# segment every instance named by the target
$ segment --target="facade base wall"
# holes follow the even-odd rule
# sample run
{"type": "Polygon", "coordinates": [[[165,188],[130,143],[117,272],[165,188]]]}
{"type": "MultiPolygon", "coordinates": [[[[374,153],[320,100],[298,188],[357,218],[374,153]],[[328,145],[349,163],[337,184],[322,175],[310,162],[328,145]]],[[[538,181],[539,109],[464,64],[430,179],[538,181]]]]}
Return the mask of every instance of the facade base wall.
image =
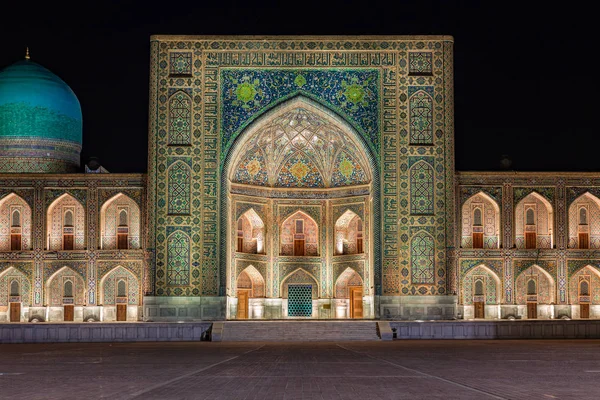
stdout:
{"type": "Polygon", "coordinates": [[[144,321],[186,321],[209,320],[223,320],[226,318],[227,302],[227,297],[175,297],[145,296],[143,302],[143,317],[144,321]]]}
{"type": "Polygon", "coordinates": [[[417,320],[442,320],[455,319],[457,314],[457,296],[380,296],[379,301],[380,319],[417,320]]]}

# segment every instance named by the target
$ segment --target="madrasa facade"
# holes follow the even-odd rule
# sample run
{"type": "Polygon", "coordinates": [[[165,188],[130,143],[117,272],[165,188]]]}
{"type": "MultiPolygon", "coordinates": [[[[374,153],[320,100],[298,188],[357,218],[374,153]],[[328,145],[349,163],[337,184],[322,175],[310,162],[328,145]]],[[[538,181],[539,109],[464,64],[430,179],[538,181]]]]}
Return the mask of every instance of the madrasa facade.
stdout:
{"type": "Polygon", "coordinates": [[[58,321],[179,321],[234,319],[403,319],[600,318],[600,173],[456,172],[454,166],[453,38],[448,36],[338,37],[247,37],[155,36],[151,37],[148,154],[148,174],[110,173],[95,161],[81,167],[82,113],[76,95],[62,79],[28,57],[0,70],[0,321],[25,322],[58,321]]]}

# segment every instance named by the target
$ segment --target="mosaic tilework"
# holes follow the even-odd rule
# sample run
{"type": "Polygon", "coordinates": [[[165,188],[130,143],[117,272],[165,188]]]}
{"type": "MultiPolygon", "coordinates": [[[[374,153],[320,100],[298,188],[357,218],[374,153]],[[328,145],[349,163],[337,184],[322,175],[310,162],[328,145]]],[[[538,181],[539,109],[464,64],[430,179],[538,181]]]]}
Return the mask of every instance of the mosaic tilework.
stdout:
{"type": "Polygon", "coordinates": [[[333,169],[331,181],[333,187],[338,187],[368,183],[368,178],[362,166],[349,154],[345,152],[340,152],[337,157],[333,165],[333,169]]]}
{"type": "Polygon", "coordinates": [[[537,248],[551,248],[552,240],[551,233],[553,229],[553,220],[551,217],[553,210],[552,206],[545,198],[534,192],[532,192],[521,200],[515,207],[515,241],[517,248],[525,248],[525,231],[532,228],[526,227],[526,222],[525,215],[527,210],[531,208],[534,210],[534,222],[537,244],[537,248]]]}
{"type": "Polygon", "coordinates": [[[475,296],[474,283],[477,280],[482,280],[484,283],[484,291],[483,295],[485,299],[485,304],[498,304],[501,300],[501,295],[499,278],[483,266],[479,266],[470,270],[463,278],[461,287],[463,304],[468,305],[473,305],[473,296],[475,296]]]}
{"type": "Polygon", "coordinates": [[[319,247],[318,226],[312,218],[300,211],[298,211],[289,217],[283,222],[280,235],[281,246],[280,255],[285,256],[292,256],[294,253],[294,239],[298,233],[296,230],[296,221],[301,220],[303,223],[303,237],[305,241],[305,255],[310,256],[314,256],[318,255],[319,247]]]}
{"type": "Polygon", "coordinates": [[[191,75],[192,71],[192,53],[188,51],[180,52],[174,52],[176,51],[170,53],[169,58],[170,63],[169,64],[170,76],[187,76],[191,75]]]}
{"type": "Polygon", "coordinates": [[[582,230],[587,232],[589,236],[589,248],[594,249],[600,249],[600,199],[588,192],[586,192],[571,203],[568,210],[568,232],[569,236],[568,243],[568,248],[579,248],[578,239],[580,224],[579,226],[579,213],[583,207],[587,212],[587,226],[581,226],[582,230]]]}
{"type": "Polygon", "coordinates": [[[413,283],[424,284],[431,284],[435,283],[435,245],[434,240],[428,233],[421,232],[414,236],[411,242],[411,274],[413,283]]]}
{"type": "Polygon", "coordinates": [[[354,122],[359,131],[374,149],[379,148],[378,125],[378,107],[379,101],[378,78],[379,72],[375,70],[321,70],[249,69],[223,69],[221,73],[221,88],[223,100],[221,148],[224,155],[237,135],[250,122],[254,116],[259,115],[274,104],[298,94],[316,99],[354,122]]]}
{"type": "Polygon", "coordinates": [[[191,145],[191,128],[192,130],[191,112],[192,102],[190,98],[185,92],[180,90],[171,96],[169,103],[169,145],[191,145]]]}
{"type": "Polygon", "coordinates": [[[500,237],[500,209],[498,205],[493,199],[483,192],[479,192],[468,199],[462,206],[461,231],[461,246],[464,248],[472,248],[472,240],[474,230],[481,230],[484,236],[484,248],[489,249],[498,248],[500,237]],[[474,226],[473,216],[476,209],[481,210],[482,214],[481,226],[474,226]]]}
{"type": "Polygon", "coordinates": [[[410,145],[433,145],[433,128],[433,100],[426,92],[421,90],[412,95],[409,102],[410,112],[410,145]]]}
{"type": "Polygon", "coordinates": [[[167,285],[185,285],[189,284],[190,274],[190,240],[188,236],[181,231],[176,231],[169,236],[167,244],[168,257],[167,268],[167,285]]]}
{"type": "Polygon", "coordinates": [[[277,186],[282,187],[304,187],[319,188],[324,187],[323,179],[319,171],[309,158],[304,153],[297,153],[288,159],[282,167],[277,178],[277,186]]]}
{"type": "Polygon", "coordinates": [[[282,284],[283,290],[281,296],[284,298],[288,298],[288,289],[290,285],[303,284],[307,284],[311,287],[312,291],[312,298],[314,299],[318,298],[318,285],[316,280],[308,273],[302,268],[296,270],[286,278],[282,284]]]}
{"type": "Polygon", "coordinates": [[[255,148],[250,150],[238,165],[235,171],[235,174],[233,178],[235,182],[261,186],[268,186],[268,181],[267,162],[260,148],[255,148]]]}
{"type": "Polygon", "coordinates": [[[410,194],[411,214],[416,215],[428,215],[433,214],[434,206],[434,188],[433,184],[434,178],[434,174],[432,166],[424,161],[419,161],[412,166],[410,172],[410,194]]]}
{"type": "Polygon", "coordinates": [[[569,275],[569,304],[580,304],[579,288],[580,280],[583,278],[589,282],[589,299],[592,304],[600,304],[600,272],[592,266],[586,266],[569,275]]]}
{"type": "Polygon", "coordinates": [[[341,299],[345,298],[349,298],[349,294],[348,289],[349,286],[363,286],[363,282],[360,276],[353,269],[347,268],[339,277],[336,282],[335,287],[335,297],[341,299]]]}
{"type": "Polygon", "coordinates": [[[191,172],[188,166],[183,161],[177,161],[169,169],[169,173],[168,180],[169,184],[168,193],[168,213],[173,215],[180,214],[186,215],[190,213],[191,172]]]}
{"type": "Polygon", "coordinates": [[[515,281],[515,298],[517,304],[526,304],[529,292],[528,287],[529,281],[534,280],[536,287],[537,304],[550,304],[555,302],[555,287],[554,280],[548,277],[537,267],[532,267],[529,269],[519,274],[515,281]]]}
{"type": "Polygon", "coordinates": [[[414,51],[409,53],[409,75],[417,76],[422,75],[431,75],[433,71],[433,53],[429,51],[414,51]]]}

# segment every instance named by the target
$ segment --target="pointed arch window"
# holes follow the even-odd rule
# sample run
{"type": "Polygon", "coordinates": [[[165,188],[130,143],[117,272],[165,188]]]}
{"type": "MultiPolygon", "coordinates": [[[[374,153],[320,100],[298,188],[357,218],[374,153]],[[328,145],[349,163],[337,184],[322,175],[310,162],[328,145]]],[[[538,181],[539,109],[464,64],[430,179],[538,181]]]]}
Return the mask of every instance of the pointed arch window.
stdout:
{"type": "Polygon", "coordinates": [[[419,161],[410,169],[410,191],[411,201],[410,206],[411,214],[416,215],[432,215],[434,210],[434,174],[433,169],[430,164],[424,161],[419,161]]]}
{"type": "Polygon", "coordinates": [[[191,99],[185,92],[181,90],[173,94],[169,102],[169,126],[168,145],[191,145],[191,128],[192,124],[191,117],[191,99]]]}
{"type": "Polygon", "coordinates": [[[579,209],[579,224],[582,225],[587,225],[588,223],[587,213],[587,209],[583,207],[579,209]]]}
{"type": "Polygon", "coordinates": [[[21,217],[21,211],[18,207],[12,210],[11,219],[10,237],[11,241],[11,251],[20,251],[22,248],[22,240],[21,217]]]}
{"type": "Polygon", "coordinates": [[[72,209],[65,209],[63,216],[63,250],[74,250],[74,217],[72,209]]]}
{"type": "Polygon", "coordinates": [[[527,285],[527,294],[530,295],[536,295],[537,293],[537,287],[536,283],[534,279],[529,279],[527,285]]]}
{"type": "Polygon", "coordinates": [[[18,281],[17,280],[13,280],[10,285],[10,296],[20,296],[20,285],[18,281]]]}
{"type": "Polygon", "coordinates": [[[526,212],[526,225],[535,225],[535,213],[533,209],[532,208],[528,208],[526,212]]]}
{"type": "Polygon", "coordinates": [[[167,264],[167,285],[189,285],[190,265],[190,241],[188,236],[179,230],[170,235],[167,244],[167,255],[168,259],[167,264]]]}
{"type": "Polygon", "coordinates": [[[473,225],[476,226],[482,226],[482,213],[481,208],[475,208],[473,214],[473,225]]]}
{"type": "Polygon", "coordinates": [[[483,280],[481,279],[477,279],[475,282],[474,295],[477,296],[483,296],[484,294],[484,287],[483,280]]]}
{"type": "Polygon", "coordinates": [[[117,297],[126,297],[127,295],[126,284],[125,280],[122,279],[118,281],[117,286],[117,297]]]}
{"type": "Polygon", "coordinates": [[[168,213],[174,215],[186,215],[190,213],[191,174],[189,167],[184,162],[178,161],[169,168],[168,177],[168,213]]]}
{"type": "Polygon", "coordinates": [[[20,227],[21,225],[21,214],[19,209],[14,209],[12,213],[11,226],[14,227],[20,227]]]}
{"type": "Polygon", "coordinates": [[[419,91],[410,97],[410,145],[433,145],[433,102],[431,97],[424,91],[419,91]]]}
{"type": "Polygon", "coordinates": [[[412,283],[417,284],[433,284],[435,278],[434,274],[435,258],[435,246],[433,238],[425,232],[420,232],[411,240],[411,261],[412,283]]]}
{"type": "Polygon", "coordinates": [[[63,297],[73,297],[73,283],[71,280],[67,280],[64,282],[63,293],[63,297]]]}
{"type": "Polygon", "coordinates": [[[67,210],[64,215],[64,226],[67,227],[72,227],[73,225],[73,214],[72,210],[67,210]]]}
{"type": "Polygon", "coordinates": [[[581,296],[589,296],[589,285],[588,281],[584,280],[583,279],[580,283],[580,287],[579,294],[581,296]]]}

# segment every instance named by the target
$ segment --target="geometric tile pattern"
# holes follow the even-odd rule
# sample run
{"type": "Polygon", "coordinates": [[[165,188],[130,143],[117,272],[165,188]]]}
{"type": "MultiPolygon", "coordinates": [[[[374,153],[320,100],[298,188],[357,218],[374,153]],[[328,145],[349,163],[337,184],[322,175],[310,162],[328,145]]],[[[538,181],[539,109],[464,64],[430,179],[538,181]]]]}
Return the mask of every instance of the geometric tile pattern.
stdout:
{"type": "Polygon", "coordinates": [[[190,200],[191,172],[188,166],[182,161],[176,161],[169,169],[168,207],[168,213],[172,215],[184,215],[190,213],[190,200]]]}
{"type": "Polygon", "coordinates": [[[420,51],[409,52],[409,75],[417,76],[422,75],[431,75],[433,70],[433,56],[432,52],[428,51],[424,52],[420,51]]]}
{"type": "Polygon", "coordinates": [[[191,108],[192,102],[188,95],[182,91],[178,91],[173,95],[171,97],[169,107],[170,126],[169,127],[169,145],[191,145],[191,108]]]}
{"type": "Polygon", "coordinates": [[[410,183],[411,205],[411,215],[428,215],[433,214],[434,206],[434,174],[433,169],[430,164],[424,161],[419,161],[412,166],[410,170],[410,183]]]}
{"type": "Polygon", "coordinates": [[[410,96],[410,145],[433,145],[433,100],[425,91],[421,90],[410,96]]]}
{"type": "Polygon", "coordinates": [[[433,238],[428,234],[424,232],[420,232],[414,236],[411,242],[411,279],[413,283],[424,284],[435,284],[435,244],[433,238]]]}
{"type": "Polygon", "coordinates": [[[308,317],[312,316],[312,285],[301,285],[295,284],[288,286],[288,316],[293,317],[308,317]]]}
{"type": "Polygon", "coordinates": [[[190,272],[190,241],[188,236],[183,232],[178,230],[171,234],[168,239],[168,252],[167,275],[167,285],[185,285],[189,284],[190,272]]]}

